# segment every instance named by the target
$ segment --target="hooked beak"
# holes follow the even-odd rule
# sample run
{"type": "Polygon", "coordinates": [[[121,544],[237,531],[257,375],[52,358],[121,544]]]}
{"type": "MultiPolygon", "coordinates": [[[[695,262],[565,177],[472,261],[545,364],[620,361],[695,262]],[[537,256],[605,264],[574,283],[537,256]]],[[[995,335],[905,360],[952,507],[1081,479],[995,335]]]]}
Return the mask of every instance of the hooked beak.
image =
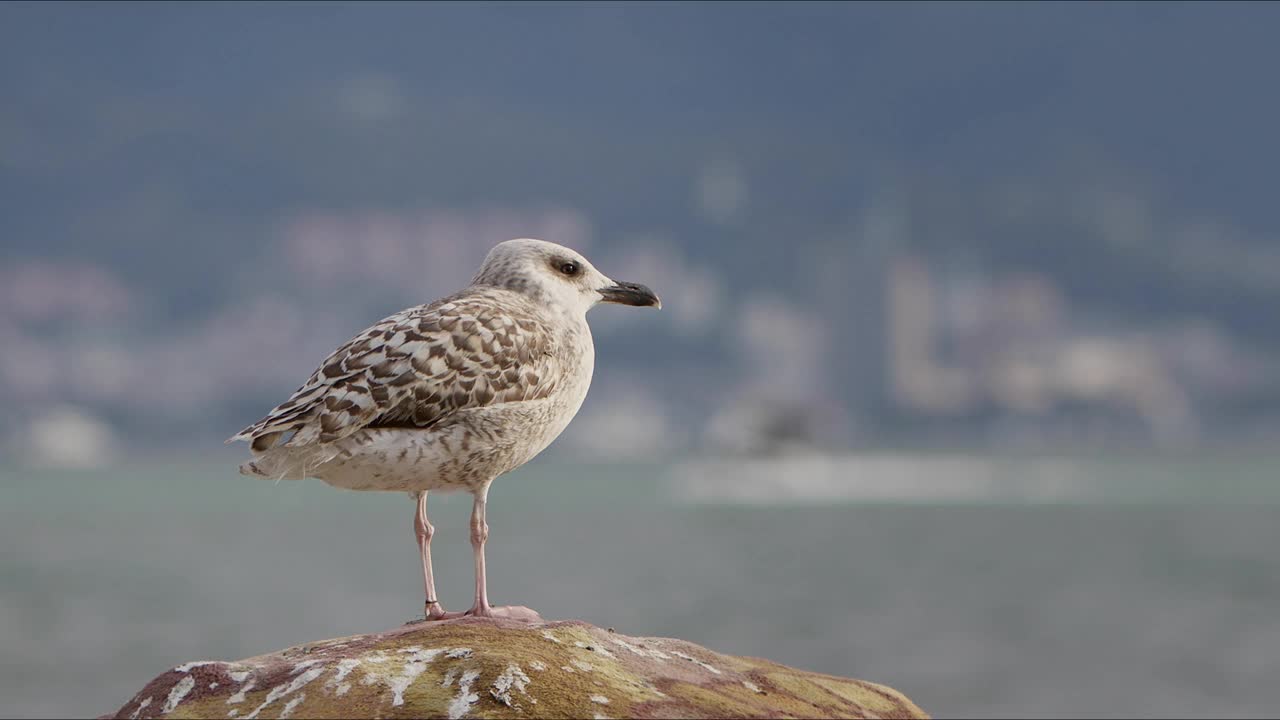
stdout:
{"type": "Polygon", "coordinates": [[[622,282],[616,282],[614,285],[600,289],[600,293],[604,302],[644,307],[649,306],[661,309],[661,302],[657,295],[647,287],[638,283],[622,282]]]}

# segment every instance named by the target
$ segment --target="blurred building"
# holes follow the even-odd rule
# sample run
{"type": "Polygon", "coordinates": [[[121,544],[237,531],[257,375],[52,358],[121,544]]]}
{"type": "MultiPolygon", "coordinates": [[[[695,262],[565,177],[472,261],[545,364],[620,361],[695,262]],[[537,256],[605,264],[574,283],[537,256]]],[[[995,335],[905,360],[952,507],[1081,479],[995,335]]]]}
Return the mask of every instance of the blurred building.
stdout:
{"type": "Polygon", "coordinates": [[[1048,275],[1035,272],[1008,272],[984,278],[965,273],[949,277],[925,256],[903,254],[891,262],[887,295],[887,382],[896,409],[923,422],[960,422],[990,429],[1012,421],[1024,436],[1060,437],[1062,433],[1087,435],[1092,427],[1121,438],[1136,433],[1158,443],[1193,441],[1203,429],[1205,402],[1232,387],[1236,393],[1244,386],[1260,389],[1275,381],[1252,354],[1204,324],[1185,321],[1158,328],[1114,328],[1075,310],[1048,275]]]}

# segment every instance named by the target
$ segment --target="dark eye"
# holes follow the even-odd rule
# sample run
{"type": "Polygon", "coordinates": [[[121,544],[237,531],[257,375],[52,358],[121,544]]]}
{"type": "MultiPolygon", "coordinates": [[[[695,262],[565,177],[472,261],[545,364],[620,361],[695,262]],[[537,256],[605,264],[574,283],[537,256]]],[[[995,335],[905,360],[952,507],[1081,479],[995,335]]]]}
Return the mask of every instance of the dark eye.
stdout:
{"type": "Polygon", "coordinates": [[[567,261],[559,265],[559,271],[565,275],[570,277],[575,276],[580,272],[580,266],[578,263],[571,261],[567,261]]]}

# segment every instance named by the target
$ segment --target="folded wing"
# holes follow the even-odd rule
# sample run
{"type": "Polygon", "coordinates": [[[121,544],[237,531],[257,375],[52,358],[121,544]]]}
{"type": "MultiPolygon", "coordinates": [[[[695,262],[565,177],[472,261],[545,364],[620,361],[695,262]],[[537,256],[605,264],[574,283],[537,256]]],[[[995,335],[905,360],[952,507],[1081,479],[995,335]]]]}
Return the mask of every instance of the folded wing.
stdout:
{"type": "Polygon", "coordinates": [[[556,339],[533,306],[505,297],[498,299],[492,291],[459,295],[397,313],[376,323],[331,354],[302,387],[270,413],[229,440],[248,440],[256,453],[278,446],[297,447],[335,442],[364,428],[393,426],[427,428],[460,409],[543,398],[554,392],[559,375],[556,371],[556,339]]]}

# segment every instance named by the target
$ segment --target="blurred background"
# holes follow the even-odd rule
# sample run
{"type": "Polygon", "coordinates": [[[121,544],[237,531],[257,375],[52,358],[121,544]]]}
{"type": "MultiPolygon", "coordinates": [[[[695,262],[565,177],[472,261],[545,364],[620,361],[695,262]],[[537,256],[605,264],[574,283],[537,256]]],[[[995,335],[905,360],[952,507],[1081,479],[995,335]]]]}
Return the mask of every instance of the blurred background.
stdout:
{"type": "MultiPolygon", "coordinates": [[[[459,290],[496,242],[537,236],[581,249],[609,276],[647,283],[663,297],[664,310],[595,309],[596,379],[579,417],[544,456],[494,484],[489,556],[492,599],[642,635],[662,635],[899,688],[934,716],[1266,716],[1280,707],[1280,322],[1280,203],[1276,203],[1280,5],[1226,3],[478,3],[102,4],[0,3],[0,714],[47,717],[112,713],[157,673],[190,659],[235,659],[327,637],[384,630],[422,613],[410,501],[402,495],[341,492],[314,481],[272,484],[237,475],[246,448],[221,442],[287,397],[332,349],[381,316],[459,290]]],[[[432,501],[439,589],[447,607],[466,607],[472,577],[465,496],[432,501]]]]}

